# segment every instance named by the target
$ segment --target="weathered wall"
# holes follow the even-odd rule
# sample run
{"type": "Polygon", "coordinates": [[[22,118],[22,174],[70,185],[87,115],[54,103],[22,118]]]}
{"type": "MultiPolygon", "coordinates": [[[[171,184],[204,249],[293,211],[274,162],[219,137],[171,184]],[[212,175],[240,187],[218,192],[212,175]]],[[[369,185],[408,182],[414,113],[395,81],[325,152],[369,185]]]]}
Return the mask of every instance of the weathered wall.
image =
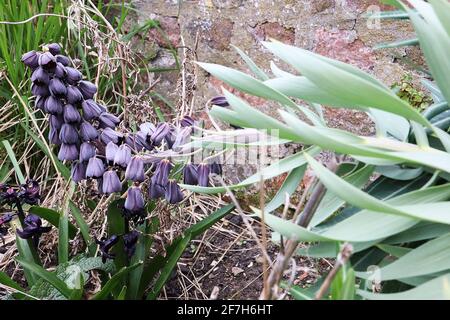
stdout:
{"type": "MultiPolygon", "coordinates": [[[[272,59],[278,63],[277,59],[261,46],[260,41],[271,37],[357,66],[371,73],[389,85],[400,80],[409,68],[397,58],[407,56],[420,64],[420,55],[417,48],[397,49],[374,51],[373,46],[379,43],[414,37],[413,31],[407,21],[384,21],[378,26],[369,25],[364,15],[373,5],[380,5],[378,0],[200,0],[196,1],[160,0],[139,0],[133,2],[138,11],[137,21],[141,23],[150,18],[159,20],[168,37],[174,46],[181,46],[181,36],[188,48],[195,49],[198,61],[222,64],[245,71],[249,71],[230,44],[234,45],[245,51],[263,69],[270,72],[269,63],[272,59]]],[[[330,125],[344,128],[365,135],[373,134],[373,125],[364,113],[345,110],[327,109],[326,114],[330,125]]],[[[201,70],[196,70],[197,79],[194,92],[197,114],[201,116],[206,101],[220,93],[221,82],[209,76],[201,70]]],[[[144,43],[144,50],[155,52],[153,66],[164,67],[173,66],[175,62],[166,49],[167,41],[154,30],[144,43]],[[156,41],[151,39],[156,36],[156,41]]],[[[158,90],[176,102],[179,97],[179,91],[174,90],[179,76],[177,72],[163,74],[158,90]]],[[[273,106],[261,99],[251,98],[250,102],[266,112],[275,114],[273,106]]],[[[381,5],[380,9],[392,9],[381,5]]]]}

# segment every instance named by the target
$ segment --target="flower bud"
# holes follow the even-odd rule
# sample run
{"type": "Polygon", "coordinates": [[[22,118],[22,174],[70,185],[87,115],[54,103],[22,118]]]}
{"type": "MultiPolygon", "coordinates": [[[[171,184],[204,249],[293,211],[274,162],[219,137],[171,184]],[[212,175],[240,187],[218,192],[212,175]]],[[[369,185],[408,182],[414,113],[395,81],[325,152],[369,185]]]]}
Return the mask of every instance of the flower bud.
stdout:
{"type": "Polygon", "coordinates": [[[192,127],[195,123],[194,119],[188,115],[186,115],[181,119],[180,123],[181,127],[192,127]]]}
{"type": "Polygon", "coordinates": [[[64,124],[64,120],[62,116],[58,115],[50,115],[49,122],[50,122],[50,126],[55,129],[60,130],[63,124],[64,124]]]}
{"type": "Polygon", "coordinates": [[[78,133],[76,127],[70,124],[65,123],[61,128],[59,137],[62,143],[67,144],[77,144],[79,140],[79,138],[78,133]]]}
{"type": "Polygon", "coordinates": [[[26,183],[21,185],[20,187],[20,191],[18,195],[21,200],[25,203],[32,205],[37,205],[40,199],[40,188],[38,182],[33,180],[27,180],[27,182],[26,183]]]}
{"type": "Polygon", "coordinates": [[[59,133],[58,129],[51,127],[49,131],[48,139],[50,143],[55,145],[59,145],[61,144],[61,140],[59,138],[59,133]]]}
{"type": "Polygon", "coordinates": [[[62,143],[58,154],[58,159],[61,161],[67,160],[68,161],[73,161],[78,159],[79,154],[78,150],[77,145],[73,144],[68,144],[62,143]]]}
{"type": "Polygon", "coordinates": [[[80,91],[85,99],[92,99],[97,91],[97,87],[92,83],[88,81],[80,81],[78,85],[78,87],[80,91]]]}
{"type": "Polygon", "coordinates": [[[214,105],[222,107],[229,107],[229,103],[228,102],[224,96],[219,96],[212,98],[210,101],[211,105],[214,105]]]}
{"type": "Polygon", "coordinates": [[[71,104],[66,104],[64,108],[63,115],[64,121],[67,123],[74,123],[76,124],[81,122],[81,116],[77,108],[76,108],[71,104]]]}
{"type": "Polygon", "coordinates": [[[32,50],[22,55],[21,61],[28,67],[34,69],[38,67],[39,65],[39,59],[40,53],[35,52],[37,51],[32,50]]]}
{"type": "Polygon", "coordinates": [[[170,204],[174,204],[179,202],[183,200],[183,194],[181,191],[179,186],[176,181],[171,179],[168,183],[165,194],[165,198],[170,204]]]}
{"type": "Polygon", "coordinates": [[[101,113],[101,109],[100,108],[96,102],[90,99],[82,102],[83,118],[88,121],[98,117],[101,113]]]}
{"type": "Polygon", "coordinates": [[[61,53],[61,46],[60,48],[59,44],[55,43],[51,43],[46,46],[51,54],[53,55],[57,55],[61,53]]]}
{"type": "Polygon", "coordinates": [[[143,213],[141,212],[144,211],[144,199],[140,188],[136,186],[132,186],[128,189],[127,193],[127,197],[125,201],[124,207],[131,215],[143,213]]]}
{"type": "Polygon", "coordinates": [[[114,143],[111,141],[106,145],[105,154],[106,158],[109,163],[112,163],[118,150],[118,146],[114,143]]]}
{"type": "Polygon", "coordinates": [[[86,172],[86,176],[90,178],[98,178],[102,177],[105,170],[104,165],[102,160],[96,157],[92,157],[94,158],[90,158],[88,163],[86,172]]]}
{"type": "Polygon", "coordinates": [[[197,185],[198,181],[198,177],[197,166],[191,163],[189,163],[185,165],[183,169],[183,180],[184,184],[193,185],[197,185]]]}
{"type": "Polygon", "coordinates": [[[50,78],[47,72],[41,67],[37,67],[32,74],[31,79],[32,82],[36,84],[42,85],[46,85],[49,84],[50,78]]]}
{"type": "Polygon", "coordinates": [[[47,113],[54,115],[62,115],[63,113],[63,107],[61,101],[57,98],[53,96],[48,96],[44,104],[44,108],[47,113]]]}
{"type": "Polygon", "coordinates": [[[96,153],[96,149],[94,145],[93,145],[88,142],[83,142],[80,146],[79,158],[80,162],[85,162],[94,157],[95,157],[96,153]]]}
{"type": "Polygon", "coordinates": [[[80,125],[80,135],[84,142],[85,141],[86,142],[97,139],[98,137],[98,131],[89,123],[85,121],[80,125]]]}
{"type": "Polygon", "coordinates": [[[207,187],[209,184],[209,177],[210,169],[207,163],[200,163],[197,170],[198,172],[198,185],[203,187],[207,187]]]}
{"type": "Polygon", "coordinates": [[[76,85],[82,78],[82,73],[76,69],[71,67],[66,67],[66,78],[68,83],[72,85],[76,85]]]}
{"type": "Polygon", "coordinates": [[[222,175],[222,165],[216,162],[214,162],[209,165],[210,172],[211,174],[222,175]]]}
{"type": "Polygon", "coordinates": [[[168,182],[168,179],[171,168],[172,170],[172,165],[169,160],[165,159],[162,159],[158,164],[154,174],[155,178],[155,183],[160,185],[162,186],[166,186],[168,182]]]}
{"type": "Polygon", "coordinates": [[[142,159],[138,156],[133,156],[135,157],[132,157],[126,169],[125,176],[127,180],[143,182],[145,179],[144,164],[142,159]]]}
{"type": "Polygon", "coordinates": [[[71,173],[71,177],[73,181],[77,183],[81,181],[86,179],[86,173],[87,165],[84,163],[82,162],[76,161],[72,163],[71,173]]]}
{"type": "Polygon", "coordinates": [[[70,59],[67,57],[63,55],[56,55],[56,61],[66,67],[70,65],[70,59]]]}
{"type": "Polygon", "coordinates": [[[141,132],[142,132],[146,135],[150,135],[154,132],[156,128],[152,123],[146,122],[147,123],[142,123],[139,127],[141,132]]]}
{"type": "Polygon", "coordinates": [[[67,102],[71,104],[75,104],[83,100],[83,97],[81,93],[77,87],[70,85],[68,85],[67,88],[67,94],[66,96],[67,102]]]}
{"type": "Polygon", "coordinates": [[[65,97],[67,93],[67,89],[63,82],[59,79],[58,78],[54,78],[50,80],[49,85],[49,89],[51,94],[56,97],[65,97]]]}
{"type": "Polygon", "coordinates": [[[151,134],[150,139],[153,145],[160,145],[160,144],[165,137],[169,134],[170,130],[170,126],[166,123],[159,123],[154,132],[151,134]]]}
{"type": "Polygon", "coordinates": [[[162,197],[165,193],[165,188],[162,186],[156,183],[156,181],[155,176],[152,176],[150,185],[149,186],[149,198],[151,199],[155,199],[155,200],[162,197]]]}
{"type": "Polygon", "coordinates": [[[100,138],[104,144],[107,144],[112,141],[113,142],[116,144],[119,144],[119,138],[120,140],[123,136],[124,135],[110,128],[105,128],[102,132],[100,136],[100,138]]]}
{"type": "Polygon", "coordinates": [[[108,194],[119,192],[122,190],[122,186],[119,178],[115,170],[108,170],[103,174],[103,178],[102,189],[103,193],[108,194]]]}
{"type": "Polygon", "coordinates": [[[103,112],[99,117],[100,126],[101,128],[105,128],[108,127],[113,129],[120,123],[120,119],[114,115],[110,113],[106,112],[103,112]]]}
{"type": "Polygon", "coordinates": [[[34,96],[42,96],[46,97],[50,95],[50,92],[48,88],[48,85],[44,85],[36,84],[33,83],[31,86],[31,91],[34,96]]]}
{"type": "Polygon", "coordinates": [[[66,73],[65,67],[60,63],[58,62],[56,65],[54,72],[54,76],[57,78],[62,79],[65,77],[66,73]]]}
{"type": "Polygon", "coordinates": [[[56,64],[56,58],[49,52],[45,52],[40,55],[39,54],[39,59],[38,61],[40,66],[47,70],[51,70],[55,68],[56,64]]]}
{"type": "Polygon", "coordinates": [[[131,159],[131,151],[129,147],[125,144],[122,144],[118,149],[114,157],[114,164],[117,165],[121,165],[119,166],[126,168],[129,163],[131,159]]]}

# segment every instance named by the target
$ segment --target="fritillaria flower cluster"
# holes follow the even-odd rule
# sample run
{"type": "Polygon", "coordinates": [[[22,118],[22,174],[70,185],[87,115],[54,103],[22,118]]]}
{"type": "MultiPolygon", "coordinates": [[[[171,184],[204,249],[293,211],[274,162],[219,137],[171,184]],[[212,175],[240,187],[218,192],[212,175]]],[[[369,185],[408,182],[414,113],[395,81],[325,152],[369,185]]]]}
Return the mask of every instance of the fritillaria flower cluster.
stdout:
{"type": "Polygon", "coordinates": [[[24,239],[32,239],[36,247],[38,246],[39,240],[43,233],[49,232],[52,228],[49,226],[42,226],[42,220],[37,216],[33,214],[29,214],[25,215],[23,208],[23,204],[35,205],[39,203],[40,197],[40,189],[38,183],[32,180],[29,180],[24,184],[16,186],[5,184],[0,184],[0,206],[5,207],[9,207],[9,211],[0,215],[0,237],[5,236],[8,230],[7,223],[11,222],[16,216],[22,218],[22,230],[16,228],[17,235],[24,239]]]}
{"type": "MultiPolygon", "coordinates": [[[[43,52],[32,51],[23,55],[22,60],[32,71],[31,79],[32,83],[31,90],[35,98],[35,107],[49,115],[50,128],[48,138],[50,143],[59,146],[58,158],[62,161],[71,162],[71,176],[73,181],[96,180],[99,193],[103,194],[124,193],[126,197],[122,210],[123,216],[127,222],[140,223],[146,219],[146,200],[164,199],[170,204],[176,204],[184,200],[184,195],[178,183],[179,178],[177,172],[182,171],[184,184],[208,186],[210,173],[221,174],[221,166],[216,163],[189,164],[177,162],[173,157],[190,138],[194,131],[196,121],[188,115],[183,116],[176,125],[165,122],[141,124],[137,132],[130,132],[123,128],[119,131],[120,118],[108,112],[106,107],[94,99],[98,88],[92,83],[83,79],[82,73],[75,68],[68,57],[61,55],[61,47],[55,44],[44,46],[43,52]]],[[[96,240],[104,258],[114,258],[109,251],[118,242],[116,234],[107,239],[96,240]]],[[[132,231],[123,235],[127,255],[133,255],[138,236],[132,231]]]]}

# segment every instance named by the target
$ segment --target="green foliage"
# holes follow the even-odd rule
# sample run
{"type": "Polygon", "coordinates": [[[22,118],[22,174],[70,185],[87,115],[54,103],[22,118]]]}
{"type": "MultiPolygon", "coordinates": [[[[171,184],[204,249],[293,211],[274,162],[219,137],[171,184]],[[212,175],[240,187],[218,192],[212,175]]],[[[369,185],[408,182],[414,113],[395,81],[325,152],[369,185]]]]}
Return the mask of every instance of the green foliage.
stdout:
{"type": "Polygon", "coordinates": [[[433,102],[431,98],[425,93],[416,88],[412,82],[412,78],[411,75],[405,75],[399,83],[395,83],[392,87],[397,93],[400,98],[406,101],[411,105],[421,111],[422,111],[429,107],[433,102]]]}
{"type": "MultiPolygon", "coordinates": [[[[407,7],[398,1],[389,1],[401,10],[388,14],[383,14],[383,18],[409,18],[415,27],[419,43],[424,54],[434,82],[424,81],[424,86],[430,91],[433,101],[407,84],[401,85],[400,96],[371,76],[352,66],[291,46],[276,42],[263,42],[264,46],[273,54],[296,69],[302,76],[291,74],[272,64],[273,77],[266,78],[248,57],[239,52],[257,78],[226,67],[210,64],[200,64],[205,70],[234,88],[255,96],[278,102],[281,121],[263,114],[230,92],[223,91],[232,108],[228,109],[213,107],[210,114],[226,122],[246,128],[278,130],[280,137],[310,148],[289,157],[298,159],[295,164],[274,170],[264,168],[271,174],[261,174],[266,180],[287,171],[291,173],[286,181],[286,190],[292,192],[301,177],[296,173],[308,165],[327,189],[327,195],[322,198],[309,225],[302,226],[267,212],[264,217],[266,223],[277,233],[288,239],[310,243],[310,248],[298,250],[298,254],[320,257],[336,257],[341,242],[350,242],[354,249],[349,265],[339,271],[330,289],[330,299],[393,299],[448,298],[448,258],[450,227],[450,201],[450,136],[447,132],[450,126],[448,111],[450,63],[448,56],[450,49],[449,25],[450,5],[445,0],[435,0],[428,3],[421,1],[410,1],[414,8],[407,7]],[[376,125],[377,133],[376,137],[363,137],[338,129],[328,128],[321,118],[319,103],[332,107],[358,109],[371,115],[376,125]],[[337,173],[329,170],[313,158],[311,150],[329,150],[352,157],[353,171],[343,175],[341,167],[349,164],[341,161],[337,173]],[[370,292],[372,282],[381,285],[381,293],[370,292]],[[299,105],[291,98],[299,98],[311,105],[299,105]],[[373,172],[380,176],[366,186],[373,172]],[[422,114],[418,110],[433,102],[422,114]]],[[[314,296],[310,291],[295,286],[291,288],[284,284],[295,298],[310,299],[314,296]]],[[[192,187],[193,191],[209,193],[223,192],[222,188],[204,188],[192,187]]],[[[281,203],[276,195],[274,204],[269,207],[273,210],[281,203]]],[[[254,208],[255,215],[261,215],[260,209],[254,208]]]]}

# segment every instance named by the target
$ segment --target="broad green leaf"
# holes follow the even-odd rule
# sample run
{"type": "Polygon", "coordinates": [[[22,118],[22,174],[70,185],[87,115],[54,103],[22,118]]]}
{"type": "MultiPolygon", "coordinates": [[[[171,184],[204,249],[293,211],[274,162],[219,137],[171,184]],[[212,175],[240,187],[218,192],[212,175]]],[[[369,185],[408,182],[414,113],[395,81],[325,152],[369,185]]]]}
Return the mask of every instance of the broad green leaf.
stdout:
{"type": "Polygon", "coordinates": [[[20,168],[20,165],[17,160],[14,152],[9,142],[5,140],[3,140],[2,143],[13,165],[17,178],[21,184],[24,184],[26,181],[24,176],[20,168]]]}
{"type": "Polygon", "coordinates": [[[364,109],[370,107],[375,108],[396,114],[429,127],[429,123],[415,109],[395,95],[379,81],[367,74],[349,65],[325,58],[305,50],[277,42],[263,42],[263,45],[276,55],[285,61],[290,64],[315,84],[327,92],[345,101],[349,101],[353,104],[357,104],[364,109]]]}
{"type": "Polygon", "coordinates": [[[388,294],[377,294],[361,290],[357,290],[357,294],[367,299],[374,300],[450,300],[450,276],[448,274],[432,280],[417,287],[410,290],[398,293],[388,294]]]}
{"type": "MultiPolygon", "coordinates": [[[[101,290],[92,297],[92,300],[103,300],[107,299],[115,288],[119,285],[120,285],[125,276],[126,276],[133,270],[140,266],[144,262],[140,262],[128,267],[124,267],[112,276],[103,286],[101,290]]],[[[120,290],[119,293],[120,295],[120,290]]]]}
{"type": "Polygon", "coordinates": [[[46,270],[40,266],[31,262],[26,261],[20,258],[15,258],[25,269],[29,270],[46,281],[52,285],[63,295],[67,298],[70,298],[72,291],[68,287],[64,281],[60,279],[53,273],[46,270]]]}
{"type": "MultiPolygon", "coordinates": [[[[448,245],[450,238],[450,232],[436,239],[429,241],[406,254],[397,260],[381,269],[379,273],[381,281],[394,279],[398,279],[424,275],[449,269],[450,261],[450,248],[448,245]]],[[[360,272],[356,275],[363,278],[368,278],[370,274],[360,272]]]]}
{"type": "Polygon", "coordinates": [[[303,165],[292,170],[285,179],[281,187],[276,194],[271,200],[270,202],[265,205],[265,211],[270,213],[275,210],[286,202],[286,196],[290,197],[296,190],[304,175],[306,169],[306,165],[303,165]]]}
{"type": "Polygon", "coordinates": [[[250,69],[255,75],[260,80],[264,81],[269,79],[269,78],[254,62],[251,58],[240,49],[237,47],[232,45],[232,46],[238,53],[250,69]]]}

